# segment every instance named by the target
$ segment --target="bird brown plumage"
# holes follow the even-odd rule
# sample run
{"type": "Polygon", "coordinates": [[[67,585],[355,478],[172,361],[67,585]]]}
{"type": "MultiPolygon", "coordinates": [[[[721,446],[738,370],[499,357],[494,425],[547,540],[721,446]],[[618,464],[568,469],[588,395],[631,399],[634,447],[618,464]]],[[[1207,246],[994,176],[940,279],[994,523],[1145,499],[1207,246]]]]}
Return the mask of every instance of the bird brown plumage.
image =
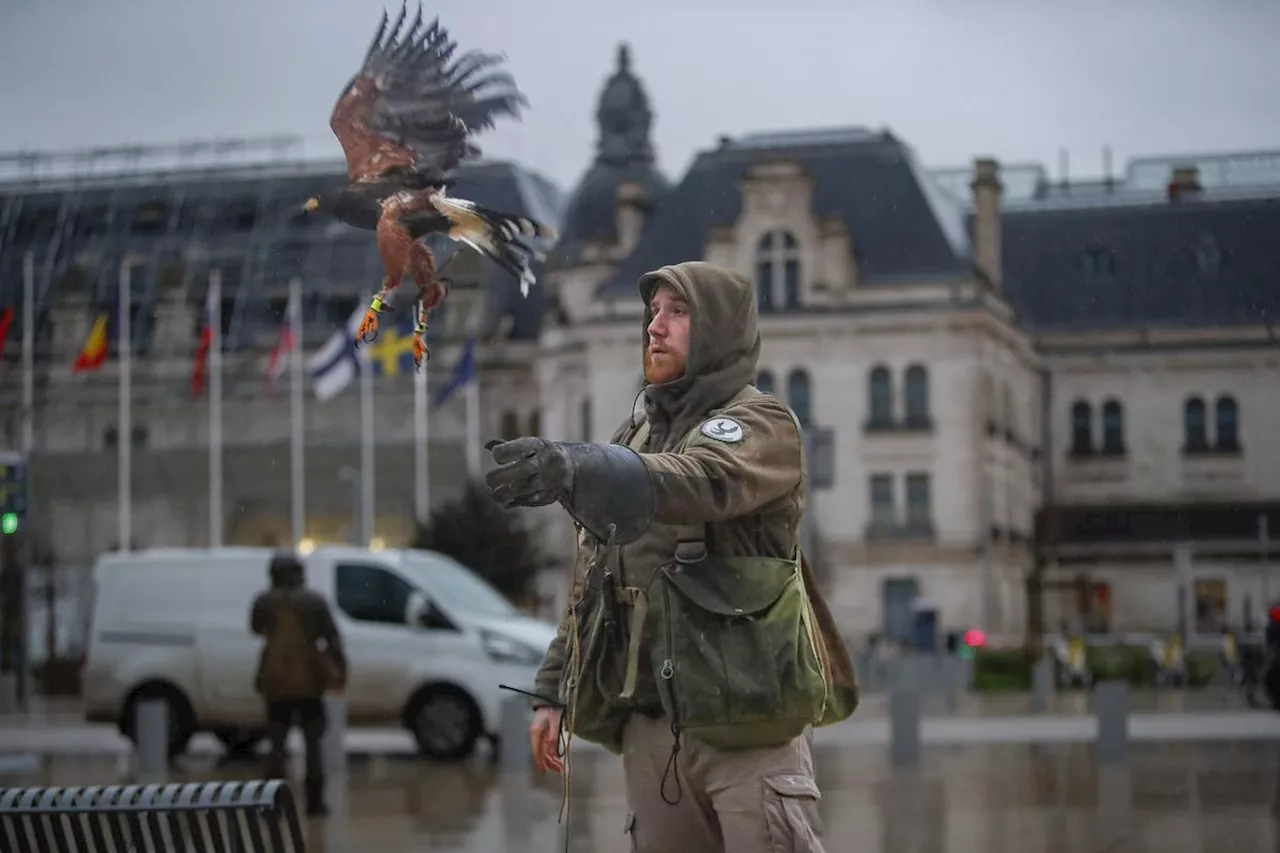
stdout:
{"type": "Polygon", "coordinates": [[[345,152],[348,186],[337,196],[318,196],[309,200],[305,208],[335,215],[342,221],[376,231],[377,244],[385,269],[382,289],[375,296],[357,332],[357,343],[373,341],[378,331],[378,315],[388,308],[390,294],[408,274],[417,285],[419,306],[414,336],[415,361],[419,368],[428,355],[425,338],[430,314],[446,293],[437,277],[434,254],[419,238],[425,233],[440,232],[475,248],[518,278],[525,294],[534,281],[530,260],[543,257],[540,249],[520,242],[518,237],[554,239],[554,229],[518,215],[491,210],[470,201],[445,195],[450,173],[462,160],[480,153],[469,137],[491,126],[499,113],[515,116],[524,101],[508,73],[483,71],[501,62],[502,57],[471,51],[453,59],[456,45],[436,20],[423,28],[421,7],[407,32],[400,33],[408,11],[404,6],[390,29],[386,12],[358,73],[350,81],[332,111],[330,126],[345,152]]]}

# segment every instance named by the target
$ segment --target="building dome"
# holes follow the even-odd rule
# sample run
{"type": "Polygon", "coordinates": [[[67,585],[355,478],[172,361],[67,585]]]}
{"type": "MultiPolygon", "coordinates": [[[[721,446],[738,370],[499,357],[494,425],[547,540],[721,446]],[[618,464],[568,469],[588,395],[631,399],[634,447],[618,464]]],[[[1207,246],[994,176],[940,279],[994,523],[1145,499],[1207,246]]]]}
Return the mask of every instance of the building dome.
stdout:
{"type": "Polygon", "coordinates": [[[615,70],[606,82],[598,102],[596,117],[599,133],[595,160],[572,194],[563,219],[562,236],[550,259],[554,267],[576,264],[587,242],[617,242],[617,198],[619,185],[629,181],[640,184],[652,205],[656,205],[669,189],[669,183],[655,165],[655,155],[650,136],[653,114],[642,82],[632,73],[629,47],[624,43],[618,47],[615,70]]]}

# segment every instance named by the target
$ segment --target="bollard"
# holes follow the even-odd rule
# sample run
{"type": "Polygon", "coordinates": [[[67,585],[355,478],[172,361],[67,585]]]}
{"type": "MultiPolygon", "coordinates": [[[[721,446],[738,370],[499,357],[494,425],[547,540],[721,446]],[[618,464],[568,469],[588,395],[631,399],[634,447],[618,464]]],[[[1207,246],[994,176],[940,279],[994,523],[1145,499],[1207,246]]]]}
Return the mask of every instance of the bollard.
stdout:
{"type": "Polygon", "coordinates": [[[1044,712],[1048,710],[1050,696],[1053,684],[1053,662],[1047,654],[1042,654],[1037,661],[1033,670],[1033,710],[1038,713],[1044,712]]]}
{"type": "Polygon", "coordinates": [[[325,705],[326,725],[322,748],[323,764],[327,776],[336,777],[345,777],[347,772],[346,730],[347,726],[346,700],[341,695],[326,695],[323,700],[325,705]]]}
{"type": "Polygon", "coordinates": [[[1098,684],[1094,693],[1095,711],[1098,726],[1097,745],[1097,755],[1099,764],[1123,764],[1127,758],[1128,726],[1128,684],[1123,681],[1106,681],[1098,684]]]}
{"type": "Polygon", "coordinates": [[[505,696],[501,707],[499,746],[500,783],[505,849],[512,850],[522,849],[528,845],[533,826],[534,798],[535,794],[530,785],[530,772],[532,768],[532,757],[528,734],[531,717],[527,699],[519,695],[505,696]]]}
{"type": "Polygon", "coordinates": [[[529,740],[529,729],[531,722],[531,716],[527,698],[517,695],[504,698],[501,710],[500,733],[500,767],[504,773],[511,772],[527,774],[532,767],[532,758],[529,740]]]}
{"type": "Polygon", "coordinates": [[[890,745],[891,761],[894,766],[913,766],[919,763],[920,749],[920,694],[910,659],[902,659],[894,669],[889,704],[891,734],[890,745]]]}
{"type": "Polygon", "coordinates": [[[13,673],[0,673],[0,712],[9,713],[18,710],[17,676],[13,673]]]}
{"type": "Polygon", "coordinates": [[[164,778],[168,768],[168,743],[169,739],[168,724],[168,703],[163,696],[153,696],[140,699],[136,705],[135,730],[137,749],[137,772],[148,781],[158,781],[164,778]]]}

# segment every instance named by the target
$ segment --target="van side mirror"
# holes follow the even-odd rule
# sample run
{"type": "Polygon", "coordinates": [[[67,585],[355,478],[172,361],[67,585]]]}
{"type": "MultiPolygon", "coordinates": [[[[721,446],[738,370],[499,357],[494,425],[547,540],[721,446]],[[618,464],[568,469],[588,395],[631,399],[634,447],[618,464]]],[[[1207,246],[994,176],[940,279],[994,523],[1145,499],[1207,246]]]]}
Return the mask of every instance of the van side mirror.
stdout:
{"type": "Polygon", "coordinates": [[[405,618],[405,624],[414,627],[423,627],[429,615],[431,606],[429,599],[422,592],[415,591],[410,594],[406,607],[405,618]]]}

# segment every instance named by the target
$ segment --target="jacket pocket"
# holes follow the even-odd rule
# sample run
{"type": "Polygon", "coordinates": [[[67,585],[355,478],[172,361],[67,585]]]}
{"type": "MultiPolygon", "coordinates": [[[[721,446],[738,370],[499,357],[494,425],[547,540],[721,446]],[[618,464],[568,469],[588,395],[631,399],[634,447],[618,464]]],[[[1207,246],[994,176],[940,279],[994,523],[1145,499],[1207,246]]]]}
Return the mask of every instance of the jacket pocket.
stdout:
{"type": "Polygon", "coordinates": [[[709,746],[726,749],[777,746],[789,742],[820,716],[827,686],[806,620],[805,591],[793,561],[746,557],[742,558],[711,558],[693,564],[672,563],[654,577],[660,591],[661,646],[653,658],[666,708],[678,727],[709,746]]]}
{"type": "Polygon", "coordinates": [[[777,774],[764,778],[764,815],[772,853],[825,853],[821,842],[817,803],[821,795],[814,781],[806,776],[794,774],[777,774]]]}

